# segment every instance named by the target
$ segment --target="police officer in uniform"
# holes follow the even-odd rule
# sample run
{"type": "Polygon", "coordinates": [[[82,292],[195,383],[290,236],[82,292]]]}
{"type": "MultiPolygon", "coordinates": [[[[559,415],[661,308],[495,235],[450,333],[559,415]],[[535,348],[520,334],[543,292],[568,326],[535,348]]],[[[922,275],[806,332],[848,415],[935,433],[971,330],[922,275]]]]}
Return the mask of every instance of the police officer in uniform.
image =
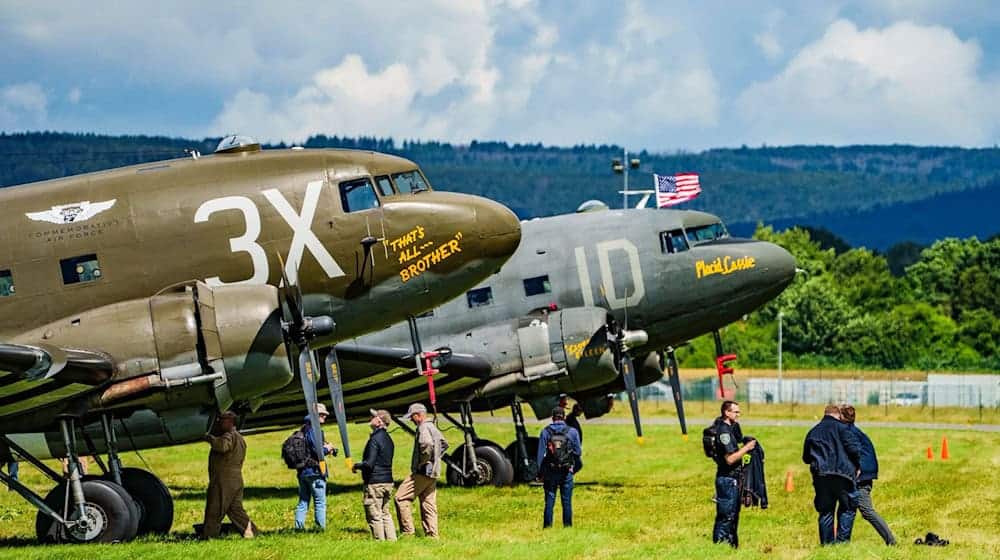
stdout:
{"type": "Polygon", "coordinates": [[[726,542],[734,548],[738,547],[738,524],[741,505],[740,494],[740,484],[743,466],[743,456],[756,447],[756,440],[751,439],[742,445],[743,437],[738,420],[741,413],[739,403],[727,400],[721,404],[721,416],[716,420],[715,461],[717,465],[715,484],[717,512],[713,529],[713,543],[726,542]]]}

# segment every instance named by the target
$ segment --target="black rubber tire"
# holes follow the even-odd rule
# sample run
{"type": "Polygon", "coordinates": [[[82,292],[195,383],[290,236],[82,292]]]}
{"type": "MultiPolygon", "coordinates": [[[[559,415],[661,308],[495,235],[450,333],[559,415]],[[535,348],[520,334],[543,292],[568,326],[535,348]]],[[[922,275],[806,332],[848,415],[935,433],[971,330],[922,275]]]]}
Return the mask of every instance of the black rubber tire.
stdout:
{"type": "MultiPolygon", "coordinates": [[[[479,476],[462,477],[460,473],[449,466],[446,471],[446,479],[450,485],[469,487],[491,485],[498,486],[508,486],[512,484],[514,473],[513,466],[500,448],[496,444],[488,443],[484,445],[478,445],[475,450],[477,464],[476,468],[479,476]]],[[[465,451],[464,443],[456,449],[450,458],[455,462],[461,465],[465,451]]]]}
{"type": "Polygon", "coordinates": [[[128,542],[132,540],[137,536],[140,519],[140,508],[132,496],[123,486],[119,485],[113,481],[102,478],[98,481],[118,493],[128,508],[129,514],[127,528],[122,538],[122,542],[128,542]]]}
{"type": "MultiPolygon", "coordinates": [[[[81,482],[87,511],[100,525],[88,534],[83,535],[57,527],[53,519],[39,511],[36,518],[36,534],[41,542],[98,543],[126,542],[129,533],[136,520],[132,518],[132,512],[123,494],[128,495],[122,488],[102,480],[89,480],[81,482]]],[[[56,486],[45,498],[46,505],[61,513],[65,504],[66,482],[56,486]]]]}
{"type": "Polygon", "coordinates": [[[145,470],[131,467],[122,468],[122,483],[124,488],[136,503],[138,511],[138,535],[142,536],[147,534],[164,535],[169,534],[174,517],[174,507],[173,500],[167,488],[161,480],[153,474],[145,470]]]}
{"type": "Polygon", "coordinates": [[[505,453],[513,466],[515,483],[525,483],[533,481],[537,476],[539,467],[536,463],[537,451],[539,443],[539,438],[535,437],[527,437],[525,443],[528,454],[529,465],[527,469],[523,466],[520,455],[520,450],[516,440],[507,446],[505,453]]]}

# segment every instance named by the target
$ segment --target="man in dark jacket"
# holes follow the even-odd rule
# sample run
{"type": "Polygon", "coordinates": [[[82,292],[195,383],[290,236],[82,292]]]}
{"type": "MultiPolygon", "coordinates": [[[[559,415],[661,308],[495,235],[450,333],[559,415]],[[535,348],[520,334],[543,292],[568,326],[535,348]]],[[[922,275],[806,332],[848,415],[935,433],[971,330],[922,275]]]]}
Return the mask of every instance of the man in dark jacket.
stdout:
{"type": "Polygon", "coordinates": [[[874,509],[871,494],[874,480],[878,478],[878,461],[873,444],[868,436],[855,425],[856,411],[852,405],[843,405],[840,407],[842,420],[857,438],[860,446],[860,473],[858,477],[858,508],[863,518],[869,522],[883,539],[887,545],[896,545],[896,539],[885,521],[874,509]]]}
{"type": "Polygon", "coordinates": [[[802,460],[810,466],[815,492],[814,506],[819,515],[818,519],[820,542],[824,545],[850,541],[852,528],[857,506],[857,498],[855,482],[860,462],[860,448],[857,438],[846,425],[841,422],[839,406],[829,404],[824,411],[824,418],[810,430],[805,439],[802,460]],[[834,525],[835,514],[837,523],[836,529],[834,525]]]}
{"type": "Polygon", "coordinates": [[[561,499],[563,527],[572,527],[572,497],[575,466],[582,452],[579,434],[575,429],[568,426],[565,421],[565,410],[557,406],[552,413],[552,422],[541,431],[536,459],[540,469],[539,475],[543,483],[545,499],[545,506],[543,516],[543,528],[551,527],[553,522],[555,498],[558,490],[561,499]]]}
{"type": "Polygon", "coordinates": [[[392,463],[394,455],[394,444],[387,430],[392,418],[387,410],[372,410],[370,425],[372,431],[363,453],[363,460],[352,467],[353,471],[361,471],[364,484],[363,491],[363,503],[368,524],[373,538],[377,540],[396,540],[396,532],[390,509],[393,486],[392,463]]]}
{"type": "Polygon", "coordinates": [[[726,543],[735,548],[739,547],[738,527],[741,504],[740,487],[743,471],[743,457],[757,447],[756,439],[749,439],[745,442],[738,422],[741,412],[739,403],[727,400],[723,402],[720,408],[720,416],[714,423],[716,434],[713,442],[717,467],[715,486],[716,515],[713,530],[713,543],[726,543]]]}

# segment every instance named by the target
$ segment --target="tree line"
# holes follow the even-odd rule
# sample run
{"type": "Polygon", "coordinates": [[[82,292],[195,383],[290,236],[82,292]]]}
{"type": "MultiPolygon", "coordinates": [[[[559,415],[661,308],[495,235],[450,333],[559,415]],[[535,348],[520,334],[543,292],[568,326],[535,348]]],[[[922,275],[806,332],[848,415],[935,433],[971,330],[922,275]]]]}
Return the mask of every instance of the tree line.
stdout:
{"type": "MultiPolygon", "coordinates": [[[[1000,371],[1000,235],[988,240],[945,238],[922,250],[915,261],[904,269],[902,276],[893,275],[886,257],[861,247],[837,252],[834,247],[824,248],[803,227],[777,231],[761,224],[753,237],[781,245],[795,256],[801,272],[780,296],[749,317],[724,329],[725,350],[738,352],[740,366],[768,368],[776,367],[778,314],[782,314],[784,363],[788,368],[860,368],[971,371],[1000,371]]],[[[685,367],[709,367],[715,362],[712,337],[701,337],[678,351],[678,360],[685,367]]]]}

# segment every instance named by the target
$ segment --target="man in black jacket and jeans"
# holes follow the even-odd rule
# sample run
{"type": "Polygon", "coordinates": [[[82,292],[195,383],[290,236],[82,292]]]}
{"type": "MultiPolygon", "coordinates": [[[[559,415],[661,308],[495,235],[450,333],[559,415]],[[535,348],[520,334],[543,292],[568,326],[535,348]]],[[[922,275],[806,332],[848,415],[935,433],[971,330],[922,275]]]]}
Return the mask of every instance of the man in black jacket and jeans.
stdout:
{"type": "Polygon", "coordinates": [[[392,463],[394,455],[394,444],[387,431],[391,418],[387,410],[372,410],[370,424],[372,432],[363,452],[363,460],[352,467],[354,471],[361,471],[364,483],[363,492],[363,502],[367,521],[373,537],[377,540],[396,540],[396,532],[390,509],[393,486],[392,463]]]}
{"type": "Polygon", "coordinates": [[[840,419],[840,408],[835,405],[828,405],[824,412],[824,418],[810,430],[805,439],[802,460],[810,466],[815,492],[814,506],[819,515],[818,519],[820,542],[824,545],[850,541],[857,505],[857,498],[855,482],[860,467],[860,448],[857,437],[840,419]],[[837,524],[834,528],[835,512],[837,524]]]}
{"type": "Polygon", "coordinates": [[[860,473],[858,477],[858,508],[863,518],[873,526],[887,545],[896,545],[896,539],[888,525],[874,508],[871,496],[874,480],[878,478],[878,461],[874,446],[870,438],[855,424],[856,416],[856,409],[850,405],[842,405],[840,409],[841,413],[841,419],[858,439],[860,450],[860,473]]]}

